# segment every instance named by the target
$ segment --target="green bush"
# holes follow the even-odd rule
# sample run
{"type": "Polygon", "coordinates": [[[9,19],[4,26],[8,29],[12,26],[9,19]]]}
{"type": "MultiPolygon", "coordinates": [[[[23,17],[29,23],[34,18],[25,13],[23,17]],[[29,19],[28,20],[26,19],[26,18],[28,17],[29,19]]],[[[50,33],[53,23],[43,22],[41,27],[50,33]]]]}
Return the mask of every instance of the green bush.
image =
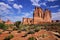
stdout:
{"type": "Polygon", "coordinates": [[[4,40],[9,40],[13,38],[14,36],[12,34],[6,37],[5,38],[4,40]]]}
{"type": "Polygon", "coordinates": [[[16,21],[14,25],[18,28],[19,28],[19,26],[21,23],[21,21],[16,21]]]}
{"type": "Polygon", "coordinates": [[[28,38],[28,40],[37,40],[37,39],[33,37],[29,37],[31,38],[28,38]]]}
{"type": "Polygon", "coordinates": [[[7,30],[8,28],[4,23],[0,23],[0,29],[7,30]]]}

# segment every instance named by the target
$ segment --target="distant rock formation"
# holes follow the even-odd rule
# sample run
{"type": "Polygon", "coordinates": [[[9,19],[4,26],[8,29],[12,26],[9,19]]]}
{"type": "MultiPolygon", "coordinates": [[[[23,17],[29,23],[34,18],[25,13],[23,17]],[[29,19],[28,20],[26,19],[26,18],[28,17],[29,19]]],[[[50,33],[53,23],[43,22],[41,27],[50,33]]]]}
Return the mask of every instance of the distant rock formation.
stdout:
{"type": "Polygon", "coordinates": [[[41,7],[35,7],[35,9],[33,13],[33,18],[23,18],[23,24],[36,24],[47,23],[51,23],[52,22],[51,17],[51,13],[47,8],[44,12],[41,7]]]}
{"type": "Polygon", "coordinates": [[[31,18],[23,18],[23,24],[33,24],[33,19],[31,18]]]}
{"type": "Polygon", "coordinates": [[[6,25],[15,24],[9,20],[8,20],[5,22],[6,25]]]}

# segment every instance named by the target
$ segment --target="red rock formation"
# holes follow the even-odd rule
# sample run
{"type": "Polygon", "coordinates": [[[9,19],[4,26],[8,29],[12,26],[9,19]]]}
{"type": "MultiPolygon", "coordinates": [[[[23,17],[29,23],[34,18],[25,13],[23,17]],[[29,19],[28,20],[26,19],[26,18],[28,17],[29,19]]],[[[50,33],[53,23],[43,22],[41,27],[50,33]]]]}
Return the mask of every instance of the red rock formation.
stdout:
{"type": "Polygon", "coordinates": [[[4,23],[8,25],[12,24],[14,23],[9,20],[8,20],[4,23]]]}
{"type": "Polygon", "coordinates": [[[51,23],[51,12],[47,9],[46,8],[45,12],[41,9],[43,8],[37,7],[35,7],[35,9],[33,13],[33,18],[23,18],[23,24],[36,24],[47,23],[51,23]]]}

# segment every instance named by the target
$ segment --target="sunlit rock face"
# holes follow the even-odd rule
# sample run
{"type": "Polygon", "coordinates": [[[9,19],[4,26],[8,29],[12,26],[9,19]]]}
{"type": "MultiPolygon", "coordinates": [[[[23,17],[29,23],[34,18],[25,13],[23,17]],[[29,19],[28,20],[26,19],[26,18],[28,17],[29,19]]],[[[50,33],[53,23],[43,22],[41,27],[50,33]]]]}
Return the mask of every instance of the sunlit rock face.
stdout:
{"type": "Polygon", "coordinates": [[[44,12],[43,9],[40,7],[35,7],[35,9],[33,13],[33,18],[23,18],[23,24],[36,24],[47,23],[51,23],[51,13],[47,8],[44,12]]]}

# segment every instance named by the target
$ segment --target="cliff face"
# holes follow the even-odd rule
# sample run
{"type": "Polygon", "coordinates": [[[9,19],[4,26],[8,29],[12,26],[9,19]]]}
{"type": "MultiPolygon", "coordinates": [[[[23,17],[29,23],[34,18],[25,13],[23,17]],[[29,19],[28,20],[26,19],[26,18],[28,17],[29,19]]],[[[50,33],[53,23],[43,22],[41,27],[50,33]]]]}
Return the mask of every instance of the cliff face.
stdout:
{"type": "Polygon", "coordinates": [[[51,21],[51,13],[47,8],[45,11],[41,10],[43,9],[39,7],[35,7],[35,9],[33,13],[33,19],[31,18],[23,18],[23,24],[37,24],[46,23],[50,23],[51,21]]]}

